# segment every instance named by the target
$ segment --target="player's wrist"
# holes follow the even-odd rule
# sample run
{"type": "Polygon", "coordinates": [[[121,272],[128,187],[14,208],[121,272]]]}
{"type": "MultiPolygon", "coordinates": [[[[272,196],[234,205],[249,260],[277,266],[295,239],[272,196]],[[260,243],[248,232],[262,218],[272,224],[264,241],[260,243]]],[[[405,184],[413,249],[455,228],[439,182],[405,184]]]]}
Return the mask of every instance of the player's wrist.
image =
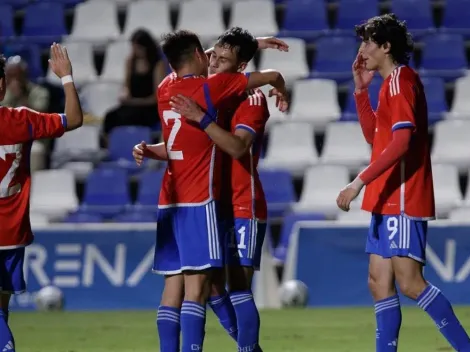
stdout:
{"type": "Polygon", "coordinates": [[[69,83],[73,83],[73,78],[71,74],[67,74],[69,75],[66,75],[62,77],[61,76],[61,81],[62,85],[68,84],[69,83]]]}
{"type": "Polygon", "coordinates": [[[361,94],[365,92],[367,92],[368,88],[367,90],[367,86],[366,88],[361,88],[355,87],[354,94],[361,94]]]}
{"type": "Polygon", "coordinates": [[[365,184],[363,180],[361,178],[359,174],[353,181],[350,186],[356,190],[360,191],[363,187],[365,184]]]}
{"type": "Polygon", "coordinates": [[[199,121],[199,124],[202,130],[205,130],[213,121],[214,123],[214,119],[210,114],[206,113],[207,114],[202,115],[202,117],[199,121]]]}

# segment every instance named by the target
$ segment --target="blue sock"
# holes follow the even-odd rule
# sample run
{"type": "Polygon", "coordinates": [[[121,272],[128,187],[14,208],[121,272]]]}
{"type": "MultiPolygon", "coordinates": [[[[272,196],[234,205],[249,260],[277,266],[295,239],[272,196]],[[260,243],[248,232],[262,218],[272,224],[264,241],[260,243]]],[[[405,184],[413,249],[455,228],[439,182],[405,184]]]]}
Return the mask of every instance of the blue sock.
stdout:
{"type": "Polygon", "coordinates": [[[184,301],[182,305],[181,314],[182,351],[180,352],[185,352],[202,351],[203,343],[205,335],[206,307],[198,303],[190,301],[184,301]]]}
{"type": "Polygon", "coordinates": [[[398,294],[385,299],[377,301],[375,304],[376,326],[376,352],[396,352],[398,348],[398,339],[402,318],[398,294]]]}
{"type": "Polygon", "coordinates": [[[8,321],[8,313],[3,312],[5,311],[0,310],[0,350],[5,351],[11,352],[15,352],[15,344],[13,336],[8,324],[7,319],[8,321]]]}
{"type": "Polygon", "coordinates": [[[450,303],[437,287],[429,284],[417,299],[417,303],[434,321],[438,329],[456,351],[466,352],[470,351],[470,340],[455,314],[450,303]]]}
{"type": "Polygon", "coordinates": [[[238,332],[238,351],[245,352],[252,352],[261,351],[258,345],[259,341],[260,319],[258,310],[253,299],[252,291],[239,291],[230,294],[230,298],[236,313],[238,332]]]}
{"type": "Polygon", "coordinates": [[[180,338],[180,309],[174,307],[164,306],[159,306],[157,314],[157,326],[160,343],[160,352],[179,352],[180,338]]]}
{"type": "Polygon", "coordinates": [[[223,294],[225,295],[219,296],[212,296],[209,300],[209,304],[215,314],[218,318],[220,323],[232,338],[237,342],[237,321],[235,312],[233,306],[227,293],[223,294]]]}

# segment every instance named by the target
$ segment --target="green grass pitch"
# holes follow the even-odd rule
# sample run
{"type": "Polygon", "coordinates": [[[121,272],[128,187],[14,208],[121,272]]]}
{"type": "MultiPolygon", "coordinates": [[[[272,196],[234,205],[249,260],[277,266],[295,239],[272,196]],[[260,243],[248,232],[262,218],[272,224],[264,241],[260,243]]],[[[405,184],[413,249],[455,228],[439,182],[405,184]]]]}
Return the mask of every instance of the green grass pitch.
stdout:
{"type": "MultiPolygon", "coordinates": [[[[16,337],[17,350],[23,352],[158,352],[158,342],[155,324],[156,313],[151,311],[133,312],[122,312],[95,312],[15,313],[11,314],[11,325],[16,337]]],[[[375,329],[374,314],[372,308],[359,308],[341,309],[330,309],[266,310],[261,312],[262,325],[261,344],[265,352],[375,352],[375,329]]],[[[452,351],[426,314],[417,308],[404,308],[399,350],[406,352],[419,352],[452,351]]],[[[237,351],[234,342],[226,335],[211,312],[208,317],[208,323],[206,329],[205,352],[222,352],[237,351]]],[[[458,307],[456,311],[463,325],[470,330],[470,307],[458,307]]]]}

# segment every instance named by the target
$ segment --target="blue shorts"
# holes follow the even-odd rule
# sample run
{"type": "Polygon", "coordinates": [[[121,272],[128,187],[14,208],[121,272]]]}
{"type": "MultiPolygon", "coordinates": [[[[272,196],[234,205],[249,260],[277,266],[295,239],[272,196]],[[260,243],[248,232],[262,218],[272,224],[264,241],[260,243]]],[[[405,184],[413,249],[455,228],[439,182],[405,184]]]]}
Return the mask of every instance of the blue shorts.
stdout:
{"type": "Polygon", "coordinates": [[[264,222],[260,222],[255,219],[236,218],[227,229],[226,244],[226,265],[232,265],[252,267],[259,271],[261,261],[262,249],[266,231],[267,224],[264,222]]]}
{"type": "Polygon", "coordinates": [[[224,263],[222,245],[222,241],[219,237],[216,206],[215,202],[211,202],[204,206],[186,207],[174,207],[159,210],[157,221],[157,231],[153,270],[156,273],[164,275],[175,275],[187,270],[201,271],[213,267],[223,267],[224,263]]]}
{"type": "Polygon", "coordinates": [[[370,254],[375,254],[385,258],[390,258],[395,256],[404,257],[409,257],[424,264],[426,260],[425,252],[426,246],[427,231],[428,225],[427,221],[416,220],[412,220],[401,215],[388,215],[372,214],[371,222],[368,235],[366,247],[366,252],[370,254]]]}
{"type": "Polygon", "coordinates": [[[24,279],[23,266],[25,254],[25,248],[23,247],[7,250],[0,250],[0,292],[7,293],[17,294],[25,292],[26,288],[26,284],[24,279]]]}

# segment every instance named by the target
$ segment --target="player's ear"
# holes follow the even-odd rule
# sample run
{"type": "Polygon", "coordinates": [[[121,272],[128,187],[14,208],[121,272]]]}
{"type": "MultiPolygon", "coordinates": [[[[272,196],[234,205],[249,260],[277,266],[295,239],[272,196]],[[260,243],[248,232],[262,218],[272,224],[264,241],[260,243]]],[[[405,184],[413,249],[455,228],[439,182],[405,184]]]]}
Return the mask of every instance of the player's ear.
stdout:
{"type": "Polygon", "coordinates": [[[237,72],[242,72],[246,69],[247,65],[247,63],[246,62],[242,62],[238,65],[237,72]]]}
{"type": "Polygon", "coordinates": [[[389,42],[385,42],[382,46],[382,48],[385,54],[389,54],[390,52],[390,50],[391,46],[389,42]]]}

